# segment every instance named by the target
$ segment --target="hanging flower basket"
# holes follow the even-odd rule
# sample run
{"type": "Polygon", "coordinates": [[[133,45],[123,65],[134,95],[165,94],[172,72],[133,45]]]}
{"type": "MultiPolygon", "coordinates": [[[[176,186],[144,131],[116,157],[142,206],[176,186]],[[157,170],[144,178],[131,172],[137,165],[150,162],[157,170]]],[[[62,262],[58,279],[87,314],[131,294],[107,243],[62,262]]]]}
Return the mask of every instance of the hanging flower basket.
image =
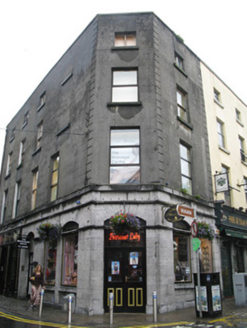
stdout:
{"type": "Polygon", "coordinates": [[[202,238],[210,240],[213,240],[215,237],[215,232],[213,226],[208,223],[204,222],[197,221],[197,225],[198,229],[197,236],[198,238],[202,238]]]}
{"type": "Polygon", "coordinates": [[[61,236],[61,225],[59,224],[54,224],[56,225],[47,222],[40,225],[37,229],[37,231],[41,239],[49,242],[49,246],[53,249],[56,245],[57,241],[61,236]]]}
{"type": "Polygon", "coordinates": [[[141,228],[140,224],[140,220],[135,216],[133,214],[127,213],[118,213],[116,214],[110,218],[110,226],[113,231],[115,235],[125,235],[131,232],[135,232],[137,231],[141,228]]]}

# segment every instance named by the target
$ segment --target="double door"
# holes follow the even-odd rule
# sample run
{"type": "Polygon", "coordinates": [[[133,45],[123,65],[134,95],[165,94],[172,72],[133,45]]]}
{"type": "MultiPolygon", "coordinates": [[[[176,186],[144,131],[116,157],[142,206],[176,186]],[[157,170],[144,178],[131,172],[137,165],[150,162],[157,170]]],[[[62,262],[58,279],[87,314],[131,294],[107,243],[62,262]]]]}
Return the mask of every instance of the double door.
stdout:
{"type": "Polygon", "coordinates": [[[109,312],[109,298],[111,292],[114,296],[114,312],[145,312],[146,296],[146,262],[144,248],[136,248],[114,249],[105,249],[105,278],[104,299],[105,311],[109,312]]]}

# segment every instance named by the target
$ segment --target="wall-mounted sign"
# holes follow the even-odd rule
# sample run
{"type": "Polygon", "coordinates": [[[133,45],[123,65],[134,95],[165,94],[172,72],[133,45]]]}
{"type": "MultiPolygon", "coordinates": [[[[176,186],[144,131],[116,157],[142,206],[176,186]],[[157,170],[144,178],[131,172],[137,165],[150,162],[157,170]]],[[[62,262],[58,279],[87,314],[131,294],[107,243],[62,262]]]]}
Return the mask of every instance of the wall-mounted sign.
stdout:
{"type": "Polygon", "coordinates": [[[197,225],[196,221],[194,220],[191,225],[191,233],[192,237],[196,237],[197,235],[198,228],[197,225]]]}
{"type": "Polygon", "coordinates": [[[177,211],[177,205],[175,205],[170,207],[165,211],[164,215],[165,219],[169,222],[174,223],[180,221],[184,219],[184,216],[180,216],[177,211]]]}
{"type": "Polygon", "coordinates": [[[215,180],[215,189],[216,193],[224,192],[229,190],[228,175],[228,173],[226,172],[224,173],[218,174],[214,176],[215,180]]]}
{"type": "Polygon", "coordinates": [[[27,249],[29,248],[30,241],[25,239],[27,238],[24,236],[19,236],[19,239],[18,237],[17,242],[18,248],[27,249]]]}
{"type": "Polygon", "coordinates": [[[177,210],[178,214],[184,217],[187,217],[194,218],[194,209],[190,207],[183,205],[177,205],[177,210]]]}
{"type": "Polygon", "coordinates": [[[115,235],[114,233],[110,233],[109,235],[109,239],[110,241],[115,240],[115,241],[124,240],[128,240],[132,241],[134,240],[139,242],[141,238],[140,234],[139,234],[136,232],[131,232],[131,233],[124,235],[115,235]]]}

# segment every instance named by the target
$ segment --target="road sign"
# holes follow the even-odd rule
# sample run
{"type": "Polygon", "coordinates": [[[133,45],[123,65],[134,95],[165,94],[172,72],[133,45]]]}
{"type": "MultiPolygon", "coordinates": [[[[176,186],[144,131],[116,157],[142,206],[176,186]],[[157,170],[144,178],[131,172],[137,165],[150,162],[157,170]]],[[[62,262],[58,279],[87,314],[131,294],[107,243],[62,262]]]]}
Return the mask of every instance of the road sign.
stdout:
{"type": "Polygon", "coordinates": [[[194,220],[191,225],[191,233],[192,237],[196,237],[197,235],[198,228],[197,225],[196,221],[194,220]]]}
{"type": "Polygon", "coordinates": [[[192,241],[193,251],[197,251],[199,248],[201,244],[201,243],[200,239],[196,238],[193,238],[192,241]]]}
{"type": "Polygon", "coordinates": [[[194,218],[194,209],[190,207],[183,205],[177,205],[177,210],[178,214],[184,217],[187,217],[194,218]]]}

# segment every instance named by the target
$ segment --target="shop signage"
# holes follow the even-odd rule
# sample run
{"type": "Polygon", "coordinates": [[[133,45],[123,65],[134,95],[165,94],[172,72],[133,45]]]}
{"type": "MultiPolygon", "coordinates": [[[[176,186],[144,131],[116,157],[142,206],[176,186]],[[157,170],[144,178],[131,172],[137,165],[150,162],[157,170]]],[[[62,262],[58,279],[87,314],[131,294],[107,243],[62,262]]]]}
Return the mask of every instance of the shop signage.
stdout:
{"type": "Polygon", "coordinates": [[[184,205],[177,205],[177,210],[178,214],[180,214],[182,216],[187,217],[194,218],[194,209],[184,205]]]}
{"type": "Polygon", "coordinates": [[[169,207],[165,212],[164,216],[167,221],[173,223],[180,221],[184,219],[184,216],[180,216],[177,211],[177,205],[176,205],[169,207]]]}
{"type": "Polygon", "coordinates": [[[173,205],[166,210],[164,216],[167,221],[170,222],[174,223],[182,220],[186,217],[194,218],[194,209],[184,205],[173,205]]]}
{"type": "Polygon", "coordinates": [[[220,223],[222,226],[231,227],[237,228],[243,230],[247,231],[247,219],[246,215],[236,214],[233,213],[229,211],[223,210],[225,211],[221,212],[220,223]]]}
{"type": "Polygon", "coordinates": [[[17,241],[18,248],[27,249],[29,248],[30,241],[25,239],[27,238],[25,237],[19,237],[17,241]]]}
{"type": "Polygon", "coordinates": [[[131,232],[131,233],[124,235],[115,235],[114,233],[110,233],[109,236],[109,241],[114,241],[112,240],[116,241],[123,240],[138,241],[139,242],[141,238],[141,235],[139,233],[135,232],[131,232]]]}
{"type": "Polygon", "coordinates": [[[224,173],[218,174],[214,176],[215,180],[215,185],[216,193],[224,192],[229,190],[228,177],[228,173],[226,172],[224,173]]]}

